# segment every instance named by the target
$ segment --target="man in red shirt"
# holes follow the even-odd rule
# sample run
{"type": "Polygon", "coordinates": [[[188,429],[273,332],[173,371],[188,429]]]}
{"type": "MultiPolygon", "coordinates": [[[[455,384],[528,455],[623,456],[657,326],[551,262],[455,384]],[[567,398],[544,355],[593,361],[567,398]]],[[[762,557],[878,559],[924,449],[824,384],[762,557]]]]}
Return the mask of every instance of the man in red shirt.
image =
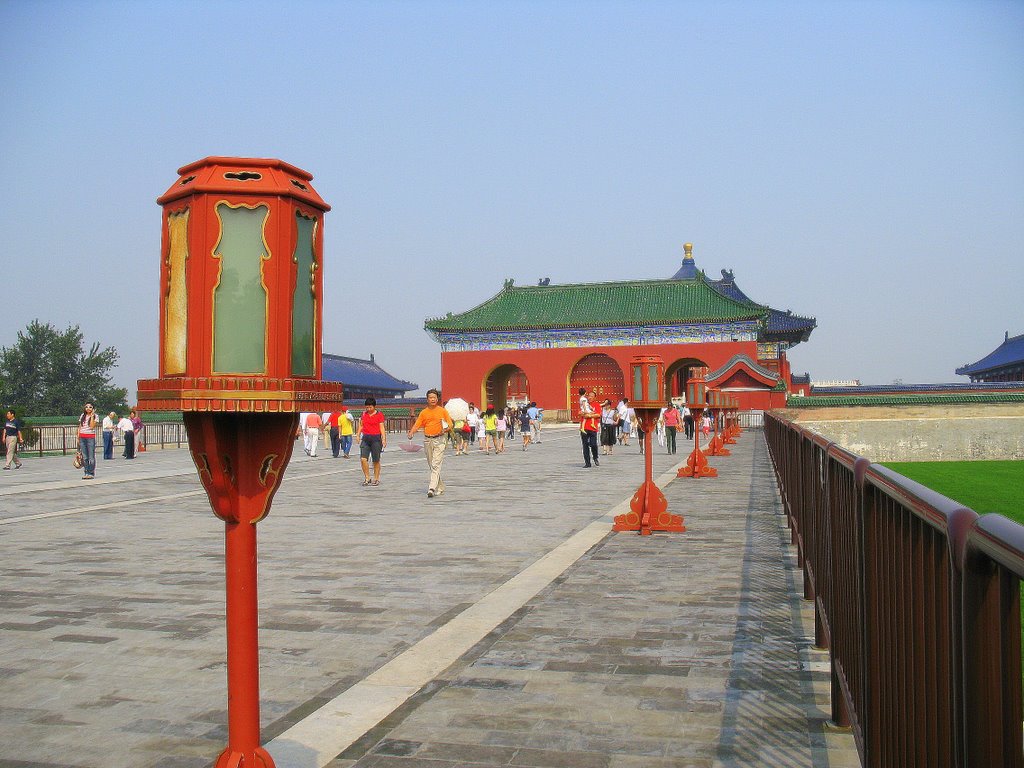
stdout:
{"type": "Polygon", "coordinates": [[[600,413],[594,411],[594,407],[581,396],[580,407],[589,409],[580,414],[581,423],[580,432],[585,468],[591,468],[591,457],[595,466],[599,466],[597,443],[597,437],[600,426],[600,413]]]}
{"type": "Polygon", "coordinates": [[[339,419],[342,414],[338,411],[334,411],[329,414],[326,426],[329,432],[332,454],[333,458],[338,458],[340,453],[341,445],[341,440],[339,432],[339,419]]]}
{"type": "Polygon", "coordinates": [[[376,399],[368,396],[365,400],[364,412],[361,419],[358,435],[360,439],[360,456],[362,469],[364,476],[363,486],[380,486],[380,458],[382,450],[386,447],[386,441],[385,416],[376,409],[376,399]],[[373,479],[371,482],[369,462],[372,458],[373,465],[373,479]]]}

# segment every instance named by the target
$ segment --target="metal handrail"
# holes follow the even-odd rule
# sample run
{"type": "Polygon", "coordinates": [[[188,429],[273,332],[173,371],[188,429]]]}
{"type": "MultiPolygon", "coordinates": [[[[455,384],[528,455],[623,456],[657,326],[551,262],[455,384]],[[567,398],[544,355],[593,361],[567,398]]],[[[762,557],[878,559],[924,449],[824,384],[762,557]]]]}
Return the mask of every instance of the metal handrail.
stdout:
{"type": "Polygon", "coordinates": [[[765,414],[765,434],[804,579],[805,597],[814,602],[816,643],[830,651],[833,721],[853,730],[863,766],[1024,766],[1022,747],[1020,580],[1024,573],[1024,527],[997,514],[981,515],[887,468],[869,462],[817,434],[772,414],[765,414]]]}

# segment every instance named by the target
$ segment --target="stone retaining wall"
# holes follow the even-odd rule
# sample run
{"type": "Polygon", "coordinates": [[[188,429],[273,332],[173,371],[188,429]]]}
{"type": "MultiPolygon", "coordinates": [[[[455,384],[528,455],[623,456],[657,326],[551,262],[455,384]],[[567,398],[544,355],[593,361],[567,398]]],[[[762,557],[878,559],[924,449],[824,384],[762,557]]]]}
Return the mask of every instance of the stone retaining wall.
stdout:
{"type": "Polygon", "coordinates": [[[784,409],[777,413],[838,443],[852,452],[874,461],[1024,460],[1024,404],[986,404],[956,406],[940,405],[784,409]]]}

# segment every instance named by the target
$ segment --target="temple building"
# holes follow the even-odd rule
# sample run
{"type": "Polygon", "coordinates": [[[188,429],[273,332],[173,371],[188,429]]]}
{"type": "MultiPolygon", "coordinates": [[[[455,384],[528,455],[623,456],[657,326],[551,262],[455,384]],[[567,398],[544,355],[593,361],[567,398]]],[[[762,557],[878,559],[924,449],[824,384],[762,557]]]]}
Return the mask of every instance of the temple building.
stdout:
{"type": "Polygon", "coordinates": [[[666,391],[674,398],[682,398],[691,367],[709,367],[708,385],[737,396],[743,409],[782,407],[793,383],[786,352],[792,346],[808,339],[816,320],[756,303],[739,288],[731,271],[723,270],[721,279],[711,280],[695,264],[690,243],[685,245],[685,259],[676,273],[668,279],[555,285],[544,279],[537,286],[517,286],[509,279],[498,294],[468,311],[426,321],[425,328],[441,345],[442,390],[446,397],[458,396],[477,403],[501,406],[509,402],[535,401],[550,412],[558,411],[563,418],[575,418],[580,386],[613,400],[623,397],[630,360],[637,354],[661,355],[666,365],[666,391]]]}
{"type": "Polygon", "coordinates": [[[1002,344],[982,359],[974,363],[955,369],[955,374],[969,376],[972,383],[1020,382],[1024,380],[1024,333],[1011,338],[1007,330],[1002,344]]]}
{"type": "Polygon", "coordinates": [[[418,389],[417,384],[399,379],[384,370],[375,362],[373,353],[368,360],[323,353],[322,358],[323,380],[341,382],[345,399],[359,401],[372,396],[378,400],[399,399],[404,397],[406,392],[418,389]]]}

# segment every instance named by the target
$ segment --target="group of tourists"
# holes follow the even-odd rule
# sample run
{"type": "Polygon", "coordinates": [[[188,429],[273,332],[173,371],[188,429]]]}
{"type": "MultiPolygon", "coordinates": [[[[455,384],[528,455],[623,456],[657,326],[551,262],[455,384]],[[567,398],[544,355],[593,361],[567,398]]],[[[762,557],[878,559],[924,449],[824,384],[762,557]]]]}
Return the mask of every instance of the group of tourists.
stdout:
{"type": "MultiPolygon", "coordinates": [[[[424,432],[424,451],[430,470],[427,497],[443,495],[445,487],[441,474],[441,467],[446,450],[451,444],[456,455],[468,455],[470,448],[478,443],[480,451],[487,455],[505,453],[518,430],[522,437],[522,451],[535,442],[539,443],[543,412],[534,402],[517,407],[478,409],[474,403],[469,403],[466,414],[455,420],[440,400],[440,393],[436,388],[427,391],[427,406],[421,410],[408,432],[409,441],[418,432],[424,432]]],[[[302,439],[306,455],[315,458],[321,437],[329,437],[333,458],[349,458],[354,438],[358,443],[364,486],[380,486],[381,454],[387,445],[387,433],[384,414],[377,409],[375,397],[367,397],[362,415],[356,420],[344,405],[332,413],[301,413],[297,437],[302,439]]]]}
{"type": "MultiPolygon", "coordinates": [[[[141,418],[135,408],[120,417],[113,410],[101,420],[97,417],[93,402],[86,402],[78,420],[78,449],[74,461],[75,467],[83,470],[82,480],[92,480],[95,476],[97,431],[102,435],[104,460],[112,460],[115,440],[119,438],[123,441],[122,459],[133,460],[137,451],[145,450],[142,438],[144,426],[141,418]]],[[[14,409],[8,409],[5,416],[4,441],[6,456],[5,470],[20,469],[22,465],[17,453],[24,442],[23,426],[14,409]]]]}
{"type": "MultiPolygon", "coordinates": [[[[585,468],[599,465],[597,446],[600,441],[602,455],[611,455],[616,445],[629,446],[632,435],[636,435],[641,453],[645,450],[643,425],[627,398],[622,398],[614,406],[609,398],[597,404],[597,392],[582,387],[578,389],[579,401],[580,432],[585,468]]],[[[679,406],[670,401],[660,410],[655,426],[659,444],[665,447],[668,454],[677,454],[677,432],[682,431],[686,440],[693,440],[696,427],[694,416],[686,405],[679,406]]],[[[706,412],[701,419],[700,430],[707,437],[712,429],[712,419],[706,412]]]]}
{"type": "Polygon", "coordinates": [[[113,460],[113,448],[115,439],[120,436],[123,440],[122,458],[130,460],[135,459],[137,450],[144,450],[144,445],[142,441],[143,423],[136,409],[131,409],[128,414],[119,418],[113,410],[101,420],[97,419],[93,402],[86,402],[80,415],[78,428],[79,448],[75,458],[75,465],[83,470],[83,480],[91,480],[95,478],[96,464],[96,444],[97,430],[101,432],[103,443],[103,460],[113,460]]]}
{"type": "Polygon", "coordinates": [[[455,455],[468,455],[470,448],[477,444],[478,450],[488,455],[506,452],[507,448],[515,439],[517,428],[521,436],[523,452],[531,443],[539,443],[543,417],[543,409],[539,408],[535,402],[525,403],[517,407],[510,405],[503,408],[496,408],[490,405],[482,412],[474,403],[469,402],[466,417],[454,419],[450,441],[454,444],[455,455]]]}

